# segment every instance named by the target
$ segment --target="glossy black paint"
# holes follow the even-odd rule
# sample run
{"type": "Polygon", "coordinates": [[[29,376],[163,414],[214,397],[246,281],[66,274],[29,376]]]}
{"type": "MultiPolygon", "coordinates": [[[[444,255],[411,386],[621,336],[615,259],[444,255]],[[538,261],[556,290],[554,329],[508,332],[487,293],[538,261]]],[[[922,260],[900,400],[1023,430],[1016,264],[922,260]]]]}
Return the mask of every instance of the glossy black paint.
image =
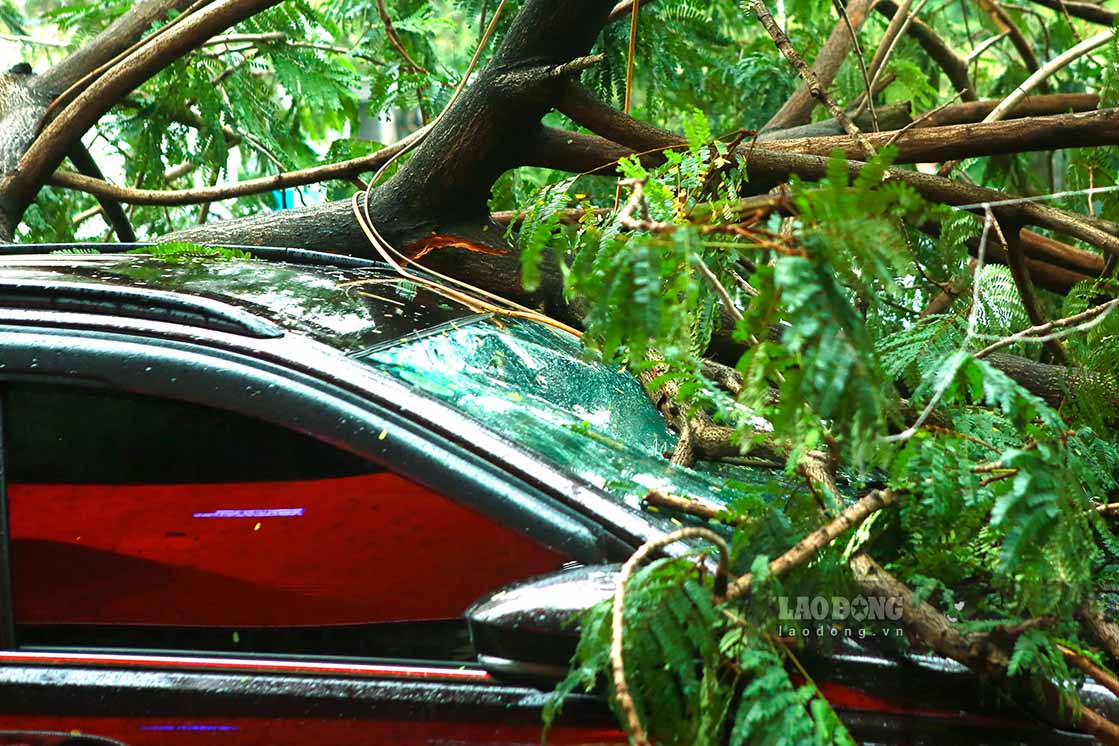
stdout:
{"type": "Polygon", "coordinates": [[[499,589],[476,603],[466,613],[467,624],[480,664],[496,678],[513,681],[525,681],[544,686],[556,683],[566,673],[578,639],[577,622],[581,613],[600,602],[612,597],[617,584],[618,565],[601,565],[560,571],[499,589]]]}
{"type": "MultiPolygon", "coordinates": [[[[546,694],[532,688],[456,682],[321,676],[279,676],[262,674],[188,673],[156,670],[140,671],[77,667],[64,669],[30,666],[0,667],[0,713],[103,715],[110,713],[128,713],[150,717],[254,717],[283,719],[292,717],[360,719],[490,721],[538,725],[546,694]]],[[[576,696],[565,709],[564,724],[614,725],[607,710],[597,698],[576,696]]]]}
{"type": "MultiPolygon", "coordinates": [[[[590,565],[621,561],[645,540],[658,538],[673,527],[666,519],[628,509],[605,494],[543,463],[530,453],[436,401],[298,334],[256,335],[235,325],[191,324],[167,315],[89,313],[89,307],[24,304],[0,309],[0,380],[60,381],[115,388],[218,407],[310,433],[328,443],[396,470],[435,491],[453,491],[461,500],[590,565]]],[[[584,569],[557,574],[493,594],[470,610],[472,640],[499,679],[498,683],[431,682],[385,678],[278,675],[44,665],[0,665],[0,713],[135,713],[182,716],[251,714],[261,717],[456,719],[463,721],[540,723],[541,691],[514,682],[552,680],[569,657],[575,641],[574,614],[611,593],[610,570],[584,569]]],[[[958,671],[906,667],[891,659],[867,655],[823,658],[812,664],[823,675],[855,685],[886,682],[918,700],[931,689],[956,711],[1007,712],[1005,700],[990,700],[958,671]]],[[[847,711],[843,714],[857,738],[888,744],[944,743],[947,737],[960,744],[1084,743],[1081,738],[1045,730],[996,731],[944,717],[847,711]]],[[[324,267],[372,269],[376,262],[296,250],[252,249],[254,256],[324,267]]],[[[609,728],[615,722],[600,697],[573,697],[564,710],[566,721],[609,728]]],[[[148,288],[129,288],[130,300],[161,302],[148,288]]],[[[0,247],[0,256],[64,247],[0,247]]],[[[11,595],[0,586],[0,613],[11,595]]]]}
{"type": "Polygon", "coordinates": [[[124,316],[216,330],[262,339],[277,338],[283,335],[283,330],[274,324],[228,304],[201,298],[147,289],[141,290],[124,287],[85,284],[73,282],[0,279],[0,306],[116,316],[124,316]]]}

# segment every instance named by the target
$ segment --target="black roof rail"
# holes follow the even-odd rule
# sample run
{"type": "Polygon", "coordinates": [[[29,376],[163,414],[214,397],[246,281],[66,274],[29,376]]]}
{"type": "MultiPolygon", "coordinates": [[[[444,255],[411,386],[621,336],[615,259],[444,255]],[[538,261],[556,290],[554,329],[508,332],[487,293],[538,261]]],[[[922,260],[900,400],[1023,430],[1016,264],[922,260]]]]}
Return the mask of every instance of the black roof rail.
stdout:
{"type": "MultiPolygon", "coordinates": [[[[256,258],[268,261],[283,261],[316,266],[331,266],[346,269],[369,268],[389,268],[384,262],[365,258],[304,249],[222,244],[221,247],[246,252],[256,258]]],[[[160,246],[161,244],[150,242],[139,242],[135,243],[64,243],[42,244],[0,244],[0,257],[48,253],[64,251],[94,251],[98,253],[109,254],[121,253],[160,246]]]]}
{"type": "Polygon", "coordinates": [[[263,339],[282,337],[285,331],[275,324],[231,305],[206,298],[146,289],[59,281],[9,280],[0,278],[0,307],[60,311],[91,314],[102,314],[166,322],[263,339]]]}

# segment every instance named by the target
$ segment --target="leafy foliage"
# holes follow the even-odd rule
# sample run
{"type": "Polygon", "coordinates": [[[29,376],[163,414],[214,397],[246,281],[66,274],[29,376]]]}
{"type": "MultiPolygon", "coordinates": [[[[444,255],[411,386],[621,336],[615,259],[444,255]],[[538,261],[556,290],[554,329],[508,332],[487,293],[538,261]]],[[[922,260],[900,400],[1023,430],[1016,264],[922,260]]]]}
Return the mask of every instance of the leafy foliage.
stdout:
{"type": "MultiPolygon", "coordinates": [[[[1078,641],[1081,633],[1071,619],[1119,548],[1096,506],[1115,494],[1117,449],[1114,419],[1078,405],[1091,386],[1077,386],[1067,407],[1055,408],[976,354],[990,342],[1030,326],[1008,269],[988,264],[942,313],[921,318],[916,313],[966,268],[964,244],[979,232],[978,221],[926,203],[909,189],[883,178],[892,154],[887,149],[855,174],[836,157],[819,183],[793,183],[784,216],[744,219],[736,210],[748,165],[719,144],[703,144],[712,129],[694,113],[687,119],[688,149],[652,172],[629,160],[618,168],[629,186],[619,212],[583,213],[577,227],[564,226],[556,217],[573,204],[567,184],[543,191],[520,234],[529,280],[546,245],[565,247],[558,253],[569,296],[587,305],[587,342],[608,358],[644,371],[656,360],[661,374],[651,385],[674,379],[687,403],[736,428],[744,451],[761,442],[786,448],[790,476],[807,452],[826,447],[851,466],[849,488],[872,482],[904,495],[896,512],[869,523],[858,540],[969,630],[990,630],[1045,616],[1066,621],[1015,637],[1010,675],[1072,691],[1074,680],[1057,645],[1078,641]],[[731,336],[744,346],[737,366],[743,385],[733,396],[705,377],[699,358],[714,335],[731,336]],[[941,224],[937,241],[914,237],[910,225],[941,224]],[[742,313],[734,323],[718,313],[728,301],[742,313]]],[[[657,633],[645,627],[671,595],[695,586],[687,568],[667,563],[656,570],[657,583],[633,585],[626,598],[642,611],[626,624],[628,681],[653,684],[634,695],[645,722],[659,738],[677,732],[689,743],[728,737],[734,743],[844,743],[847,736],[809,682],[794,686],[771,638],[775,615],[773,594],[756,589],[750,602],[733,605],[708,631],[722,641],[717,656],[693,646],[689,654],[704,676],[694,680],[681,654],[656,647],[657,633]],[[713,721],[730,730],[704,730],[713,721]]],[[[734,567],[753,567],[757,585],[766,565],[751,558],[779,553],[820,522],[817,505],[788,502],[732,510],[734,567]]],[[[1100,396],[1113,396],[1115,320],[1108,317],[1070,341],[1070,351],[1093,371],[1100,396]]],[[[561,691],[592,685],[606,668],[609,636],[605,607],[589,615],[573,673],[561,691]]],[[[783,581],[819,596],[850,592],[842,540],[783,581]]],[[[1078,286],[1064,301],[1060,313],[1073,314],[1114,296],[1113,282],[1078,286]]],[[[1006,349],[1036,358],[1040,347],[1022,343],[1006,349]]]]}

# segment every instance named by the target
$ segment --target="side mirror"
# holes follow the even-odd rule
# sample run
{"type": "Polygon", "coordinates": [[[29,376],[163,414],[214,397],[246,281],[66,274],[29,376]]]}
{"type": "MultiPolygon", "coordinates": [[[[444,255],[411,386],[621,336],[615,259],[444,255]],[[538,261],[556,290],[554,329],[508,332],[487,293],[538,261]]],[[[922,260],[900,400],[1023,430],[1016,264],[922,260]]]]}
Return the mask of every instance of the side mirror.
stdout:
{"type": "Polygon", "coordinates": [[[579,638],[579,617],[589,608],[613,596],[619,576],[619,565],[607,565],[563,570],[503,587],[478,601],[466,613],[467,624],[480,665],[495,678],[544,687],[552,686],[566,675],[579,638]]]}

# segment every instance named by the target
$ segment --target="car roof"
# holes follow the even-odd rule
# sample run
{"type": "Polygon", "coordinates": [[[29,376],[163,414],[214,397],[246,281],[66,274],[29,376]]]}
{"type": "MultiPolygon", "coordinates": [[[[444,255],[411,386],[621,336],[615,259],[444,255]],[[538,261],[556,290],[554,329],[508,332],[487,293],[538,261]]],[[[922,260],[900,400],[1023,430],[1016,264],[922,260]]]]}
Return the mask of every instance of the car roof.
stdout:
{"type": "Polygon", "coordinates": [[[175,322],[258,337],[278,336],[286,331],[305,335],[347,353],[377,347],[445,323],[476,318],[480,315],[467,306],[440,293],[431,283],[411,281],[380,262],[299,250],[251,247],[211,250],[143,245],[100,244],[96,245],[48,245],[5,247],[0,260],[0,306],[105,314],[175,322]]]}

